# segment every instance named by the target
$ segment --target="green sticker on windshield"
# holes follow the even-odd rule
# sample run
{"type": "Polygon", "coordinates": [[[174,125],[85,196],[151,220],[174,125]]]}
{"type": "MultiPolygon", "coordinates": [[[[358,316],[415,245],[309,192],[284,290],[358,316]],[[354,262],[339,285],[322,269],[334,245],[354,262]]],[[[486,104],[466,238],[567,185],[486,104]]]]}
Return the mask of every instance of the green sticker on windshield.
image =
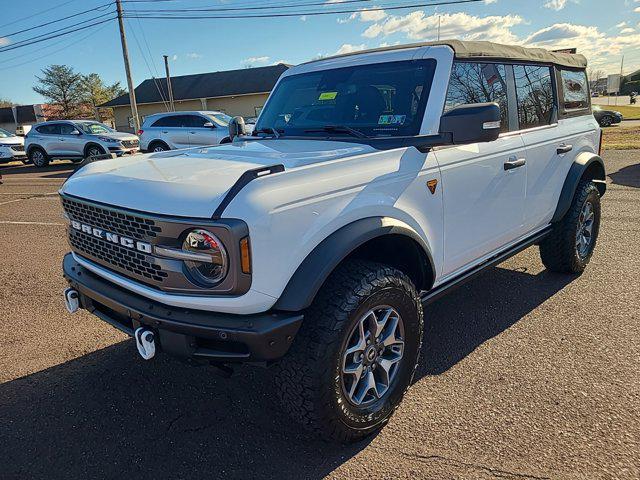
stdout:
{"type": "Polygon", "coordinates": [[[321,101],[330,100],[334,100],[336,97],[338,92],[334,92],[322,92],[319,97],[318,99],[321,101]]]}

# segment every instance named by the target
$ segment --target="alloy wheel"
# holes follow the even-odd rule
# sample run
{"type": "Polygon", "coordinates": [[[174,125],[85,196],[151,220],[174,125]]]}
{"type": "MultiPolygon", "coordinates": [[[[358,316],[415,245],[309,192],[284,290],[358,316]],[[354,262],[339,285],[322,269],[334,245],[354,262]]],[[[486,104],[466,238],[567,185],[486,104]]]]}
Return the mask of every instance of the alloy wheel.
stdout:
{"type": "Polygon", "coordinates": [[[578,225],[576,235],[576,250],[581,259],[586,258],[590,250],[593,240],[593,231],[595,216],[594,208],[591,202],[587,201],[583,206],[578,221],[578,225]]]}
{"type": "Polygon", "coordinates": [[[360,407],[374,402],[382,398],[387,392],[398,372],[404,351],[404,325],[399,313],[391,306],[379,306],[368,311],[360,317],[349,334],[347,343],[342,354],[341,369],[341,376],[343,391],[350,403],[360,407]]]}

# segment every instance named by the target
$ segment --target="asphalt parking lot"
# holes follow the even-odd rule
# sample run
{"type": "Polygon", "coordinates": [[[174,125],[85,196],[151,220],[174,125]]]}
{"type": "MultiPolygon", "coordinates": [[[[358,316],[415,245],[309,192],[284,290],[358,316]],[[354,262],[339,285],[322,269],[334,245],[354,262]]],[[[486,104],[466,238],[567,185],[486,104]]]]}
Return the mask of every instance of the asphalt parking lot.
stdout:
{"type": "Polygon", "coordinates": [[[531,479],[638,479],[640,473],[640,150],[605,152],[609,178],[599,242],[588,270],[578,278],[546,273],[534,246],[425,309],[427,326],[423,355],[416,379],[397,414],[380,434],[365,443],[347,447],[323,443],[305,434],[280,411],[274,395],[269,370],[242,367],[231,379],[221,379],[208,367],[191,367],[164,356],[147,363],[138,357],[134,344],[119,332],[88,314],[67,315],[62,302],[61,259],[67,248],[57,190],[74,166],[62,162],[44,170],[18,164],[0,168],[4,180],[0,193],[0,479],[48,478],[252,478],[303,479],[332,478],[531,479]]]}

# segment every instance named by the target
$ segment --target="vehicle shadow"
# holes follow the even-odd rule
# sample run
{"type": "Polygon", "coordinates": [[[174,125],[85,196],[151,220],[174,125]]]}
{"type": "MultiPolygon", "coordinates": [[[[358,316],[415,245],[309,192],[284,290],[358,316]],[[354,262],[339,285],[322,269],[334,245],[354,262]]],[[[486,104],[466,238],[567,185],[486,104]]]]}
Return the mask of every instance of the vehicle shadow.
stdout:
{"type": "MultiPolygon", "coordinates": [[[[221,379],[211,367],[193,367],[163,355],[147,363],[138,359],[133,341],[125,341],[46,370],[0,385],[0,451],[3,457],[0,467],[0,478],[178,478],[206,475],[221,478],[322,478],[367,446],[367,442],[349,446],[327,444],[305,433],[282,412],[276,401],[270,371],[248,367],[240,368],[231,380],[221,379]]],[[[536,275],[502,268],[493,268],[473,281],[426,308],[426,327],[423,356],[415,379],[444,373],[485,342],[507,329],[570,282],[572,277],[542,272],[536,275]]]]}
{"type": "Polygon", "coordinates": [[[421,361],[416,373],[415,381],[425,376],[442,374],[462,360],[485,342],[509,328],[572,281],[576,277],[557,274],[544,270],[534,276],[523,269],[513,270],[497,267],[489,269],[471,282],[458,288],[425,308],[425,328],[421,361]]]}
{"type": "Polygon", "coordinates": [[[616,172],[608,174],[614,184],[633,187],[640,188],[640,164],[636,164],[621,168],[616,172]]]}
{"type": "Polygon", "coordinates": [[[72,175],[82,165],[64,161],[66,162],[60,163],[56,162],[46,167],[38,168],[31,164],[27,165],[20,163],[15,163],[7,165],[0,165],[0,174],[7,178],[12,175],[37,174],[46,174],[44,175],[39,175],[40,178],[66,178],[72,175]]]}

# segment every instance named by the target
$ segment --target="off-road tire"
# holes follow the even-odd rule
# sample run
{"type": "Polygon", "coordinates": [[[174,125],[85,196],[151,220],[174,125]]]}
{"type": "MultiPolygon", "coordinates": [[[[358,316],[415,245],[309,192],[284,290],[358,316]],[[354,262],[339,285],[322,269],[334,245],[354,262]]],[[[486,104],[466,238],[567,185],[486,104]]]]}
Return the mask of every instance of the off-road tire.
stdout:
{"type": "Polygon", "coordinates": [[[28,156],[30,163],[32,163],[35,167],[39,168],[43,168],[49,165],[50,161],[50,157],[47,154],[42,148],[38,147],[34,147],[29,150],[28,156]],[[36,152],[42,153],[39,157],[36,152]]]}
{"type": "Polygon", "coordinates": [[[582,273],[588,264],[594,250],[597,240],[599,229],[601,211],[600,194],[592,180],[580,180],[569,209],[562,219],[553,225],[552,233],[540,243],[540,254],[543,263],[548,270],[556,272],[578,274],[582,273]],[[592,232],[593,237],[590,244],[588,253],[584,256],[579,256],[576,244],[576,237],[582,209],[586,202],[591,202],[594,212],[594,222],[592,232]]]}
{"type": "Polygon", "coordinates": [[[279,398],[287,411],[305,427],[327,440],[345,443],[355,442],[382,428],[394,412],[412,381],[420,351],[423,329],[423,313],[421,301],[411,280],[401,271],[378,263],[356,260],[346,262],[332,273],[305,314],[305,318],[290,350],[276,368],[276,381],[279,398]],[[357,407],[348,401],[343,389],[341,377],[341,362],[347,337],[362,314],[377,305],[387,305],[393,307],[401,316],[404,327],[404,352],[396,374],[386,393],[371,405],[357,407]]]}

